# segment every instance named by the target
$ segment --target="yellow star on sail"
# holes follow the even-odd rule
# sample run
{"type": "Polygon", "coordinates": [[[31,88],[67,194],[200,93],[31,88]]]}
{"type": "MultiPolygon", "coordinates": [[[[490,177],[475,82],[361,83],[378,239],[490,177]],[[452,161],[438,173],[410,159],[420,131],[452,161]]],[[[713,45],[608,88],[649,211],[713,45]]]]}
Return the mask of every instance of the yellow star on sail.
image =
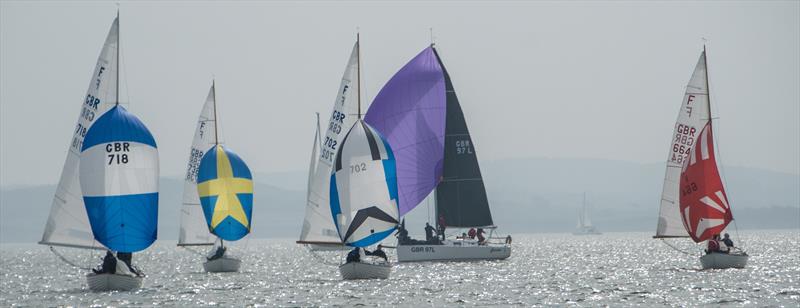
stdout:
{"type": "Polygon", "coordinates": [[[217,174],[217,178],[203,182],[198,184],[198,192],[201,197],[206,197],[217,196],[213,214],[211,221],[211,227],[216,228],[219,223],[229,216],[239,222],[249,230],[250,226],[246,215],[237,194],[244,193],[253,193],[253,185],[251,179],[241,178],[234,178],[232,170],[231,163],[222,146],[216,146],[217,174]]]}

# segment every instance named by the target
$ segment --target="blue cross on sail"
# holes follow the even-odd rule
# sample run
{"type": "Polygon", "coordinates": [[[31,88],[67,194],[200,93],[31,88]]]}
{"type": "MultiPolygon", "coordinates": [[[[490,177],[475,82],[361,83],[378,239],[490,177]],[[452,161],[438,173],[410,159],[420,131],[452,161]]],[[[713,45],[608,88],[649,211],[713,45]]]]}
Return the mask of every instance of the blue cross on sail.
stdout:
{"type": "Polygon", "coordinates": [[[224,240],[233,241],[240,239],[251,231],[251,224],[253,200],[253,186],[251,172],[242,159],[232,151],[221,145],[216,145],[208,150],[201,160],[197,182],[198,192],[206,221],[210,232],[224,240]]]}
{"type": "Polygon", "coordinates": [[[330,181],[330,205],[333,219],[342,242],[350,246],[365,247],[381,241],[392,233],[398,225],[399,210],[396,168],[394,154],[389,144],[381,134],[362,120],[358,120],[352,127],[339,147],[330,181]]]}
{"type": "Polygon", "coordinates": [[[111,250],[122,252],[134,252],[146,249],[157,239],[159,165],[157,148],[154,138],[145,125],[136,117],[120,105],[116,105],[97,119],[86,134],[81,150],[79,179],[86,210],[94,238],[111,250]]]}

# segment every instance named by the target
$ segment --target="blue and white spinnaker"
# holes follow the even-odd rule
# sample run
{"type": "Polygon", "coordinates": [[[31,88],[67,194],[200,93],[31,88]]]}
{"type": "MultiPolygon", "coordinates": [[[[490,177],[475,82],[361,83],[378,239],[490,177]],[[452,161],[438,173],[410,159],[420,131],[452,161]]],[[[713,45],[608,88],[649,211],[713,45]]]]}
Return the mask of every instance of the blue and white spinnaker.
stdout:
{"type": "Polygon", "coordinates": [[[381,241],[392,233],[398,224],[399,210],[395,159],[391,147],[382,135],[363,121],[359,119],[352,127],[340,145],[335,161],[330,183],[330,205],[333,219],[342,242],[349,246],[365,247],[381,241]]]}
{"type": "Polygon", "coordinates": [[[159,163],[156,142],[146,126],[136,117],[119,104],[100,116],[87,132],[81,149],[79,178],[84,202],[94,238],[105,246],[114,251],[125,252],[134,252],[146,249],[156,240],[157,234],[159,163]]]}

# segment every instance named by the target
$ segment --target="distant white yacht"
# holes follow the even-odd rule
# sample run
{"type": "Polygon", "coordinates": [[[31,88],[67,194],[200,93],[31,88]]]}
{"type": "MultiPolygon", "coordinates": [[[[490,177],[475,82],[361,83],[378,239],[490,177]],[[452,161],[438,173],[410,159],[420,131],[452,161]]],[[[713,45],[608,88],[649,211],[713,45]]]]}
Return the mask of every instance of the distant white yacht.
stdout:
{"type": "Polygon", "coordinates": [[[586,195],[584,192],[583,199],[583,203],[582,208],[579,214],[579,220],[576,231],[573,232],[574,235],[598,235],[603,234],[597,230],[592,224],[590,220],[589,215],[588,208],[586,204],[586,195]]]}

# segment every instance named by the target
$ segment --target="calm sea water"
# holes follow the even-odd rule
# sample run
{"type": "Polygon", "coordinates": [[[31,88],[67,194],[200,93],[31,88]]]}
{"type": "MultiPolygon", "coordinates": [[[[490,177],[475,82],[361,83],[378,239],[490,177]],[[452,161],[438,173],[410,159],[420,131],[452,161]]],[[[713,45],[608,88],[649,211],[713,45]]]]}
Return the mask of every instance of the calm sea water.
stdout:
{"type": "MultiPolygon", "coordinates": [[[[738,244],[743,244],[751,255],[748,267],[742,270],[699,270],[699,247],[682,240],[672,241],[683,248],[692,250],[693,255],[685,255],[651,238],[649,233],[610,233],[598,236],[579,237],[566,234],[515,235],[512,257],[504,261],[397,264],[389,280],[341,281],[336,266],[326,265],[344,254],[334,252],[315,256],[289,240],[248,240],[234,250],[244,261],[242,273],[203,274],[200,257],[177,247],[171,242],[159,242],[146,252],[136,255],[134,260],[148,275],[141,290],[130,292],[92,293],[87,288],[83,271],[70,267],[53,255],[46,247],[33,244],[5,244],[0,247],[0,306],[108,305],[165,306],[333,306],[373,305],[394,306],[497,305],[506,306],[559,305],[594,306],[686,306],[723,304],[749,306],[777,306],[798,307],[800,303],[800,230],[742,232],[738,244]]],[[[60,249],[70,258],[88,266],[98,265],[101,253],[67,249],[60,249]]]]}

